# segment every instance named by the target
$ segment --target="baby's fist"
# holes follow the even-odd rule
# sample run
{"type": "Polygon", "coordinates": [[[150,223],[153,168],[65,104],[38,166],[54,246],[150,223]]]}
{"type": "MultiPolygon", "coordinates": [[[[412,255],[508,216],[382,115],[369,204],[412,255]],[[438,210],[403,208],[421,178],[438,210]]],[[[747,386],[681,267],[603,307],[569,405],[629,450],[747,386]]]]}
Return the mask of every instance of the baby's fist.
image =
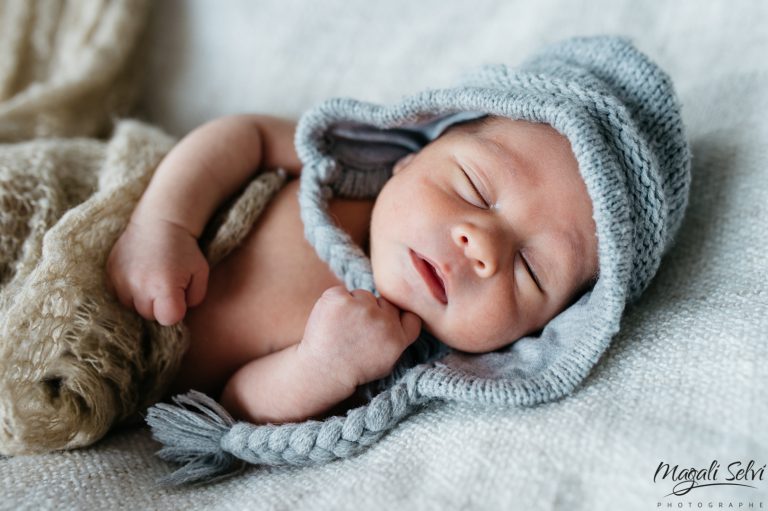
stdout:
{"type": "Polygon", "coordinates": [[[308,319],[299,349],[317,365],[327,371],[330,376],[343,385],[352,387],[381,378],[390,373],[401,354],[418,336],[421,328],[421,318],[408,311],[402,311],[382,297],[376,298],[372,293],[359,289],[349,292],[342,286],[336,286],[326,290],[317,301],[308,319]]]}
{"type": "Polygon", "coordinates": [[[138,223],[131,221],[113,247],[106,262],[107,286],[124,306],[137,312],[147,320],[156,320],[163,325],[172,325],[182,320],[188,308],[202,303],[206,293],[209,271],[209,266],[198,245],[196,238],[182,227],[165,221],[138,223]]]}

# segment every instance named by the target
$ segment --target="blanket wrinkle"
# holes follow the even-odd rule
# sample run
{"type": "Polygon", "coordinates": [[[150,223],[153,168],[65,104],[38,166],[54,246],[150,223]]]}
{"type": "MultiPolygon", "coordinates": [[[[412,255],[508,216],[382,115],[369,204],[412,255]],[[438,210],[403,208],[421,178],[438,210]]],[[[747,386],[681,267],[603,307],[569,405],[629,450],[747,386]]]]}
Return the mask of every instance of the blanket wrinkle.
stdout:
{"type": "Polygon", "coordinates": [[[4,0],[0,5],[0,142],[16,142],[38,137],[106,136],[114,118],[128,113],[138,97],[142,75],[139,68],[143,37],[150,5],[147,0],[4,0]]]}

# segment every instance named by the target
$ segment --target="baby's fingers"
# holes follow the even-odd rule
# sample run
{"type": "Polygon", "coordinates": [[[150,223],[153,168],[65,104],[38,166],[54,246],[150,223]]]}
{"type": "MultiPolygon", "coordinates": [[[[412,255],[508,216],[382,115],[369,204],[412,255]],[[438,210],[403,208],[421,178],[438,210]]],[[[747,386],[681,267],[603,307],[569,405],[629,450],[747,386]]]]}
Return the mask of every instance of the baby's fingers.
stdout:
{"type": "Polygon", "coordinates": [[[169,326],[177,323],[182,320],[186,312],[185,291],[182,287],[170,291],[166,294],[156,297],[153,302],[153,312],[154,318],[161,324],[165,326],[169,326]]]}
{"type": "Polygon", "coordinates": [[[153,303],[153,299],[147,295],[134,294],[129,302],[128,307],[134,309],[143,317],[148,320],[154,320],[155,318],[153,303]]]}
{"type": "Polygon", "coordinates": [[[414,341],[418,336],[420,332],[422,324],[421,318],[412,312],[403,310],[400,315],[400,319],[406,339],[410,343],[414,341]]]}
{"type": "Polygon", "coordinates": [[[389,311],[394,314],[399,315],[399,319],[406,339],[408,343],[413,342],[418,336],[421,330],[422,322],[421,318],[417,315],[409,311],[401,310],[396,306],[383,297],[378,297],[377,301],[382,310],[389,311]]]}
{"type": "Polygon", "coordinates": [[[194,307],[200,304],[204,300],[207,290],[207,286],[209,274],[209,269],[206,264],[204,268],[192,275],[186,293],[186,301],[189,307],[194,307]]]}

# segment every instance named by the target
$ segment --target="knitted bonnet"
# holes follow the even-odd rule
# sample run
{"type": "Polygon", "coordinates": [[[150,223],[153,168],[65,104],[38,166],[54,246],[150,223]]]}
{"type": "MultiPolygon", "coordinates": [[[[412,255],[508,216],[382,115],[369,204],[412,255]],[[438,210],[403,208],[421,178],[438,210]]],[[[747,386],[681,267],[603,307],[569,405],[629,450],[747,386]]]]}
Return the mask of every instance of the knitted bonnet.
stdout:
{"type": "Polygon", "coordinates": [[[624,308],[645,290],[679,229],[687,203],[690,180],[690,153],[675,92],[668,76],[626,39],[606,36],[570,39],[543,49],[516,69],[502,65],[486,66],[468,75],[456,87],[423,91],[388,107],[349,99],[330,99],[303,114],[296,131],[296,147],[303,166],[299,196],[306,238],[349,289],[361,288],[376,292],[369,259],[327,213],[330,197],[374,198],[390,176],[393,164],[401,157],[422,148],[452,124],[488,114],[548,124],[568,138],[592,202],[598,242],[599,276],[595,284],[535,335],[524,337],[502,349],[484,355],[452,351],[425,331],[406,351],[390,376],[365,387],[371,402],[340,417],[275,426],[235,423],[218,404],[196,392],[175,398],[178,406],[162,404],[151,409],[148,418],[156,437],[167,446],[159,454],[167,459],[188,463],[171,477],[171,483],[201,480],[231,471],[238,460],[261,464],[313,464],[351,455],[370,445],[416,407],[434,398],[498,405],[535,405],[565,396],[584,380],[617,333],[624,308]]]}

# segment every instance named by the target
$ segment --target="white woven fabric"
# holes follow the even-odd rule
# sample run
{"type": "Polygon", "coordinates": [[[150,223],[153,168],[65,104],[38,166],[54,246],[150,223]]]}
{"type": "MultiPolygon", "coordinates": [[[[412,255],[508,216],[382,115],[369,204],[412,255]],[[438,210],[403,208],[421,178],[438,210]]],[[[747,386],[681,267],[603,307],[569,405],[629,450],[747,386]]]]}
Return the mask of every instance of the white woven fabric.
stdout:
{"type": "Polygon", "coordinates": [[[659,462],[706,468],[715,459],[721,463],[721,483],[731,461],[768,463],[768,401],[768,265],[765,253],[768,246],[768,60],[768,5],[761,2],[572,2],[555,0],[524,4],[494,0],[450,4],[439,0],[364,3],[267,0],[217,3],[164,1],[155,13],[146,110],[161,126],[179,134],[211,116],[245,110],[295,116],[319,100],[339,94],[385,103],[430,85],[447,85],[461,70],[483,62],[518,62],[540,44],[575,34],[623,33],[670,72],[680,95],[694,155],[691,202],[678,239],[649,290],[625,316],[621,334],[583,386],[567,399],[531,409],[498,409],[436,404],[408,419],[363,455],[317,468],[250,468],[241,476],[212,486],[171,490],[154,487],[154,481],[170,469],[152,455],[156,447],[145,430],[118,432],[88,450],[0,460],[0,509],[74,508],[79,509],[491,509],[638,510],[657,509],[657,503],[705,503],[768,503],[768,474],[750,488],[722,486],[698,489],[683,497],[665,497],[673,484],[652,481],[659,462]]]}

